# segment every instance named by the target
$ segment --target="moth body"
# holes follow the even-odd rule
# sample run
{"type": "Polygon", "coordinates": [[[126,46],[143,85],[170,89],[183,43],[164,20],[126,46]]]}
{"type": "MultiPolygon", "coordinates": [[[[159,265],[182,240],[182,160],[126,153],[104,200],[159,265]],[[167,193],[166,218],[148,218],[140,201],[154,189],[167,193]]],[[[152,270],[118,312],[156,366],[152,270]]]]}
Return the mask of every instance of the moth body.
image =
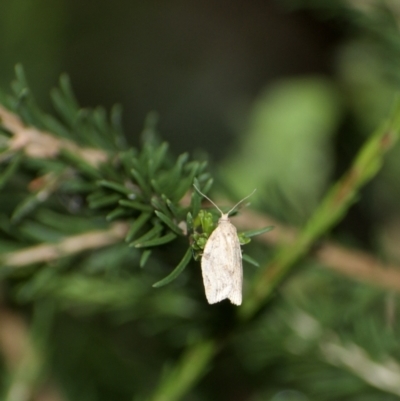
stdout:
{"type": "Polygon", "coordinates": [[[217,205],[194,185],[195,189],[203,196],[211,202],[221,213],[217,228],[211,233],[205,245],[201,261],[201,266],[204,286],[207,300],[210,305],[221,301],[228,298],[232,304],[241,305],[242,301],[242,291],[243,275],[241,247],[236,228],[229,220],[229,215],[237,206],[254,193],[255,190],[249,195],[236,204],[230,211],[224,214],[217,205]]]}
{"type": "Polygon", "coordinates": [[[222,214],[217,227],[210,236],[205,246],[201,262],[202,273],[206,296],[208,303],[213,304],[228,298],[234,305],[241,305],[242,301],[242,284],[243,280],[242,259],[240,244],[235,226],[229,221],[228,214],[222,214]]]}

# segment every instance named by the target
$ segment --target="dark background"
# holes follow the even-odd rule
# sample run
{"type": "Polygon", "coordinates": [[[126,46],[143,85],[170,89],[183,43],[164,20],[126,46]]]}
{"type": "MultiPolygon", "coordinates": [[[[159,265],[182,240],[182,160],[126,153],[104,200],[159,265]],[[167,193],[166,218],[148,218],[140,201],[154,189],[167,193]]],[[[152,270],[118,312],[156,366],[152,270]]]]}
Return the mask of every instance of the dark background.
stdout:
{"type": "Polygon", "coordinates": [[[19,62],[23,64],[34,91],[42,104],[47,105],[47,92],[54,85],[60,72],[67,72],[71,78],[77,97],[83,106],[103,105],[108,107],[121,102],[125,111],[124,119],[127,133],[133,143],[137,143],[137,139],[147,112],[154,110],[159,113],[161,134],[177,152],[201,148],[217,157],[223,156],[246,125],[249,110],[254,100],[266,86],[278,78],[315,74],[332,75],[334,71],[335,48],[343,35],[342,27],[346,25],[309,10],[290,11],[281,1],[117,1],[6,1],[2,2],[0,37],[1,65],[1,80],[3,87],[12,79],[14,63],[19,62]]]}

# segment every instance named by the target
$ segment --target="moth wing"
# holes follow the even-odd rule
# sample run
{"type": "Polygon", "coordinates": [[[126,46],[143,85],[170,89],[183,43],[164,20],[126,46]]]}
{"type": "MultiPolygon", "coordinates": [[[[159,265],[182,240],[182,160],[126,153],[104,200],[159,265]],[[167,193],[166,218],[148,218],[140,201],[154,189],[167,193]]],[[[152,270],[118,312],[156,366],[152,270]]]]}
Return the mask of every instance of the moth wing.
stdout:
{"type": "Polygon", "coordinates": [[[231,282],[231,290],[228,298],[233,304],[237,305],[241,305],[242,301],[243,272],[242,261],[242,255],[240,243],[237,233],[236,229],[233,225],[229,223],[230,226],[233,230],[232,237],[233,244],[233,248],[231,254],[232,259],[230,263],[231,269],[230,268],[231,282]]]}
{"type": "Polygon", "coordinates": [[[221,222],[211,235],[208,240],[204,249],[201,263],[204,286],[207,300],[211,304],[219,302],[227,298],[234,304],[240,305],[242,301],[242,283],[243,279],[242,266],[242,258],[240,245],[236,229],[230,222],[221,222]]]}

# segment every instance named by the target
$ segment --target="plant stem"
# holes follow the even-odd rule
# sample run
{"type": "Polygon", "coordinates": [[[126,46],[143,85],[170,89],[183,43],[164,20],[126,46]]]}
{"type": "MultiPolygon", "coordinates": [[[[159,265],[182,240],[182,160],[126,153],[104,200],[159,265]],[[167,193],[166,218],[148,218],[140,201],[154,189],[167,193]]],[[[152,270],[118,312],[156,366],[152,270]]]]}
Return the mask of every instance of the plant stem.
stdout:
{"type": "Polygon", "coordinates": [[[175,401],[180,399],[201,377],[204,373],[210,361],[211,361],[217,350],[217,343],[212,340],[204,340],[191,346],[186,350],[178,364],[165,374],[160,383],[156,391],[152,396],[149,401],[175,401]]]}
{"type": "Polygon", "coordinates": [[[108,230],[96,230],[64,238],[64,239],[57,243],[36,245],[0,255],[0,265],[14,268],[18,268],[30,265],[36,263],[41,263],[48,262],[78,253],[86,250],[99,248],[111,245],[122,241],[128,230],[128,225],[122,222],[118,222],[112,224],[108,230]]]}
{"type": "Polygon", "coordinates": [[[356,198],[358,190],[375,176],[382,166],[384,156],[387,151],[396,142],[400,128],[400,102],[396,108],[391,119],[369,138],[359,152],[353,164],[348,172],[332,187],[303,230],[298,236],[293,243],[285,245],[279,250],[273,260],[255,277],[249,294],[243,306],[239,311],[240,318],[244,320],[250,319],[267,300],[275,289],[287,275],[297,261],[309,251],[313,243],[322,235],[339,222],[356,198]]]}

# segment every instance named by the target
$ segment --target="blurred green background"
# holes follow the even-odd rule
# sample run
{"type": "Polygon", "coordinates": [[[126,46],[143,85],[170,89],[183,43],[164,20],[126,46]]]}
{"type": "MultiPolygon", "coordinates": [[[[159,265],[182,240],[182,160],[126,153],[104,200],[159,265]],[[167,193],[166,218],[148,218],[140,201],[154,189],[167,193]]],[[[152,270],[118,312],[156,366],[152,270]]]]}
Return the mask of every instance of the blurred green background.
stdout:
{"type": "MultiPolygon", "coordinates": [[[[208,153],[215,162],[224,161],[224,179],[245,193],[261,186],[282,187],[286,198],[296,199],[295,214],[311,211],[329,180],[343,171],[364,139],[389,111],[394,87],[398,81],[397,2],[373,2],[331,1],[322,3],[310,1],[196,2],[74,1],[4,1],[0,5],[1,86],[5,89],[13,78],[13,67],[18,61],[24,65],[34,93],[42,106],[51,110],[48,94],[62,72],[69,73],[78,99],[83,106],[123,104],[124,122],[129,141],[137,146],[146,114],[153,110],[160,114],[159,132],[171,145],[174,153],[202,150],[208,153]],[[245,182],[237,177],[252,177],[245,182]],[[237,157],[246,159],[245,165],[237,157]],[[287,157],[281,157],[284,148],[287,157]]],[[[383,194],[376,194],[376,213],[388,207],[391,201],[383,194]]]]}
{"type": "Polygon", "coordinates": [[[124,1],[6,1],[1,4],[1,84],[6,86],[13,77],[13,65],[20,61],[25,67],[35,92],[42,103],[46,102],[48,90],[55,84],[60,73],[65,71],[70,75],[78,98],[83,105],[111,105],[119,101],[124,106],[127,131],[133,142],[140,131],[146,114],[155,109],[160,115],[160,131],[178,152],[200,147],[219,156],[226,155],[238,135],[243,133],[254,101],[270,83],[280,79],[319,74],[327,77],[335,72],[335,49],[343,32],[332,22],[322,21],[307,11],[290,12],[282,3],[273,1],[243,2],[150,1],[146,2],[124,1]]]}
{"type": "MultiPolygon", "coordinates": [[[[219,189],[239,200],[257,187],[252,206],[290,225],[301,226],[306,222],[329,187],[348,167],[363,142],[389,113],[400,82],[400,6],[398,1],[313,0],[154,1],[2,0],[0,6],[0,86],[7,89],[14,76],[14,64],[22,62],[38,102],[49,112],[52,108],[48,94],[62,72],[69,73],[78,101],[84,106],[123,104],[124,124],[129,142],[137,147],[146,115],[153,110],[159,114],[158,130],[176,155],[184,151],[209,156],[219,189]]],[[[117,259],[105,249],[91,259],[93,271],[107,269],[106,280],[85,287],[85,280],[57,282],[52,291],[37,291],[37,300],[23,305],[23,311],[33,316],[32,332],[46,352],[51,377],[59,386],[63,399],[79,401],[145,399],[186,345],[205,334],[223,331],[232,324],[234,311],[226,303],[212,307],[204,304],[202,290],[183,277],[161,291],[150,287],[165,272],[160,266],[168,263],[168,255],[152,271],[139,272],[123,284],[113,281],[112,266],[121,263],[136,265],[137,261],[122,244],[117,259]]],[[[367,349],[373,357],[400,359],[397,319],[388,326],[385,313],[388,303],[398,304],[396,295],[325,272],[310,260],[302,262],[301,273],[288,283],[255,323],[235,331],[231,345],[215,360],[204,378],[183,400],[320,401],[324,400],[383,401],[400,400],[400,393],[382,388],[351,371],[321,358],[315,332],[332,332],[367,349]],[[316,320],[295,314],[313,333],[304,336],[292,316],[301,307],[316,320]]],[[[400,149],[398,145],[388,156],[381,173],[361,193],[360,199],[330,236],[342,243],[369,251],[394,264],[400,260],[400,149]]],[[[273,250],[252,243],[252,253],[267,262],[273,250]]],[[[18,288],[15,306],[20,308],[27,288],[18,288]]]]}

